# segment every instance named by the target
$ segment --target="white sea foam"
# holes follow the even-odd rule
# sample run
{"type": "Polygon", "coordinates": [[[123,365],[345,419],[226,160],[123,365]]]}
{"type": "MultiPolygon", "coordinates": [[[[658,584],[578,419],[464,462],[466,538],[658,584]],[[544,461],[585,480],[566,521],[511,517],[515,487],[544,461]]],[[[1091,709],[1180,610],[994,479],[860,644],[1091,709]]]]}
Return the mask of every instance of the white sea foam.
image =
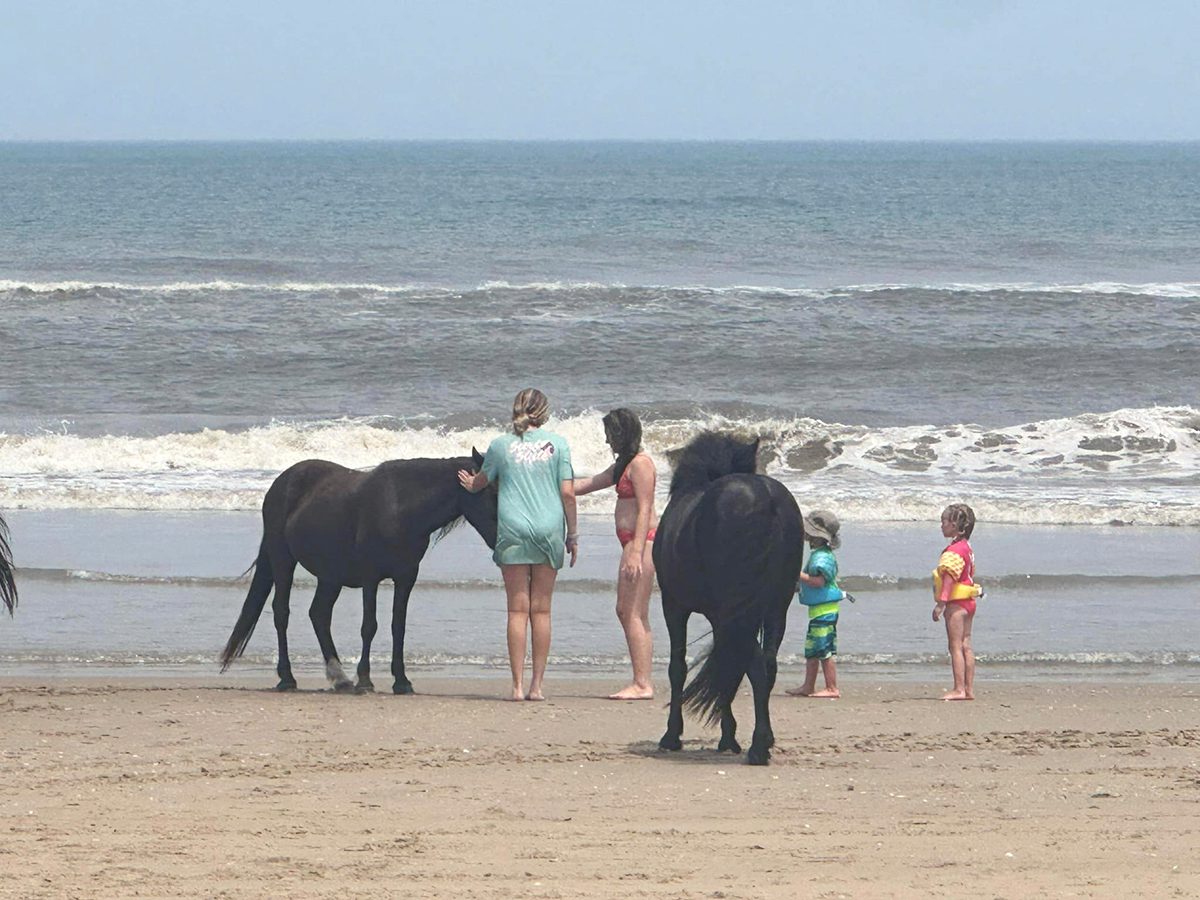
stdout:
{"type": "MultiPolygon", "coordinates": [[[[646,446],[660,464],[659,501],[664,503],[670,477],[670,452],[707,427],[761,436],[763,468],[789,486],[805,505],[832,505],[856,521],[904,521],[934,518],[946,503],[967,497],[989,521],[1035,524],[1103,524],[1200,525],[1200,410],[1190,407],[1149,407],[991,428],[974,425],[873,427],[822,422],[812,418],[764,418],[709,415],[647,421],[646,446]]],[[[253,509],[276,474],[307,457],[330,459],[350,467],[368,468],[385,459],[464,456],[474,447],[482,451],[502,427],[495,422],[457,428],[430,426],[397,428],[393,419],[345,419],[316,423],[277,422],[244,430],[207,429],[147,437],[116,435],[86,437],[68,433],[0,434],[0,508],[253,509]]],[[[603,439],[599,412],[590,411],[554,420],[551,426],[568,440],[578,474],[601,472],[613,459],[603,439]]],[[[605,512],[613,502],[611,491],[581,498],[584,511],[605,512]]]]}
{"type": "Polygon", "coordinates": [[[1028,293],[1074,295],[1090,294],[1143,296],[1182,299],[1200,299],[1200,282],[1152,282],[1142,283],[1096,282],[1061,283],[1049,282],[1011,282],[879,283],[809,286],[666,284],[633,284],[561,280],[511,283],[503,280],[486,281],[475,285],[440,285],[424,283],[327,282],[317,281],[246,282],[223,280],[146,283],[71,280],[49,281],[27,281],[0,278],[0,292],[22,292],[34,294],[56,294],[101,291],[116,291],[134,294],[219,293],[323,293],[354,292],[380,295],[433,294],[460,294],[467,291],[541,293],[619,291],[749,295],[766,294],[812,299],[856,293],[863,294],[914,290],[936,292],[971,293],[1028,293]]]}

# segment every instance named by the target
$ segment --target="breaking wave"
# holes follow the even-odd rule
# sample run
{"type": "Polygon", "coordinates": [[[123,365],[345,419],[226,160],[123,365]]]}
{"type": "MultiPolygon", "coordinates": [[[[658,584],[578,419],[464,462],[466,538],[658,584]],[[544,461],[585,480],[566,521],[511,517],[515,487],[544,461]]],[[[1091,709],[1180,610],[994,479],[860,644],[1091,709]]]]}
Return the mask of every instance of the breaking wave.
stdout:
{"type": "MultiPolygon", "coordinates": [[[[645,413],[645,443],[660,466],[659,493],[664,502],[672,452],[701,430],[713,428],[762,437],[761,461],[765,472],[783,481],[806,506],[829,505],[855,521],[904,521],[933,519],[947,502],[966,497],[988,521],[1027,524],[1091,524],[1200,525],[1200,409],[1186,406],[1125,409],[991,428],[971,424],[876,427],[749,413],[645,413]]],[[[503,426],[496,422],[417,425],[385,416],[312,422],[277,421],[249,428],[211,428],[149,436],[115,435],[84,436],[71,433],[69,423],[59,431],[0,435],[0,509],[109,508],[173,510],[257,509],[267,487],[280,471],[305,458],[324,458],[362,469],[387,459],[461,456],[485,447],[503,426]]],[[[597,411],[588,411],[553,420],[551,426],[569,441],[577,474],[597,473],[611,463],[597,411]]],[[[584,511],[605,512],[613,501],[611,492],[581,498],[584,511]]]]}

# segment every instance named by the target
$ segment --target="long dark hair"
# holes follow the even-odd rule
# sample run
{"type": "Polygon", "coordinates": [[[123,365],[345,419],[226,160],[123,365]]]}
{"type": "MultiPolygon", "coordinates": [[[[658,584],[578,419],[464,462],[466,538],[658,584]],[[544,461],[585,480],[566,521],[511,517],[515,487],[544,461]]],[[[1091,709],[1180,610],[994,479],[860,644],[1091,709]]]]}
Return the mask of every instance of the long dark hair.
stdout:
{"type": "Polygon", "coordinates": [[[615,482],[620,479],[631,460],[642,451],[642,428],[638,415],[626,408],[615,408],[602,417],[607,441],[616,455],[613,477],[615,482]]]}

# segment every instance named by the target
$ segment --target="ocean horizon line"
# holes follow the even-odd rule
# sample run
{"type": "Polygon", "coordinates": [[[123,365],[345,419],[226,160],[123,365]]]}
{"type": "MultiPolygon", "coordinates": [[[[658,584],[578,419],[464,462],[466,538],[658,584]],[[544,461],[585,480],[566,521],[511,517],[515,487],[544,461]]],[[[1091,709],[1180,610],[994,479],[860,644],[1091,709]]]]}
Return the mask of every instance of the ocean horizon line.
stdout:
{"type": "Polygon", "coordinates": [[[900,138],[844,137],[477,137],[265,137],[0,137],[0,145],[98,145],[263,144],[501,144],[515,145],[536,144],[608,144],[631,145],[717,144],[736,145],[759,144],[825,145],[1023,145],[1034,146],[1057,145],[1106,146],[1200,145],[1200,137],[1105,138],[1099,137],[934,137],[900,138]]]}

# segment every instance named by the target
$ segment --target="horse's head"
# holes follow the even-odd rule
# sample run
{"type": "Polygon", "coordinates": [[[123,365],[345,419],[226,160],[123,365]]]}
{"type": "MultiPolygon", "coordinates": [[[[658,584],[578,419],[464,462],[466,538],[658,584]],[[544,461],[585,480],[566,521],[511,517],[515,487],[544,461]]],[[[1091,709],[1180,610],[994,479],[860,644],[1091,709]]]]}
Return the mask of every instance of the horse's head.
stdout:
{"type": "Polygon", "coordinates": [[[674,471],[670,487],[671,494],[707,484],[723,476],[735,473],[755,474],[756,470],[760,437],[747,441],[729,434],[710,431],[700,433],[674,455],[673,461],[674,471]]]}
{"type": "MultiPolygon", "coordinates": [[[[498,517],[498,492],[495,484],[490,484],[485,489],[473,494],[465,490],[459,490],[462,514],[481,536],[489,548],[494,549],[497,537],[498,517]]],[[[472,451],[472,472],[478,472],[483,465],[483,457],[473,446],[472,451]]]]}

